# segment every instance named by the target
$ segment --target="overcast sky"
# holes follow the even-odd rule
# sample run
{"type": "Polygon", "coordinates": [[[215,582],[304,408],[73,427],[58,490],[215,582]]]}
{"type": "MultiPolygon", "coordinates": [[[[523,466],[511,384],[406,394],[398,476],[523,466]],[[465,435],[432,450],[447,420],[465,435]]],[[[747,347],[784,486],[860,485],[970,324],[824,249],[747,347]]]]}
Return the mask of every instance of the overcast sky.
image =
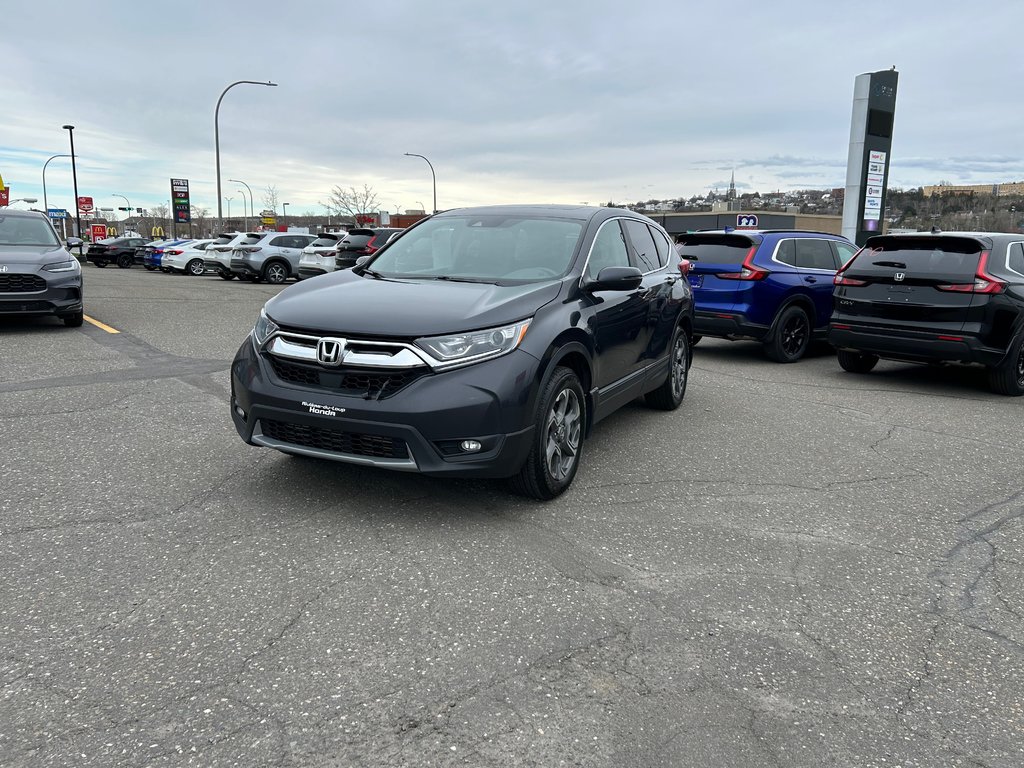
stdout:
{"type": "MultiPolygon", "coordinates": [[[[223,88],[237,80],[272,80],[279,88],[238,85],[226,94],[219,113],[222,197],[232,197],[232,215],[242,212],[238,178],[250,184],[258,211],[271,184],[290,213],[320,212],[331,188],[369,185],[387,211],[433,206],[430,167],[413,153],[428,156],[436,171],[438,208],[516,202],[606,203],[689,196],[727,188],[733,170],[739,191],[844,187],[854,80],[858,74],[896,67],[900,73],[889,188],[938,183],[993,183],[1024,180],[1024,108],[1021,97],[1024,4],[1003,0],[830,3],[794,1],[713,3],[558,0],[495,3],[461,0],[354,2],[335,0],[169,2],[51,1],[6,3],[3,11],[0,110],[0,173],[15,197],[43,197],[41,171],[50,155],[69,152],[67,122],[74,125],[79,194],[93,196],[97,205],[149,207],[168,202],[170,177],[189,178],[194,202],[217,212],[214,111],[223,88]]],[[[71,161],[60,157],[49,164],[46,181],[49,205],[72,209],[71,161]]]]}

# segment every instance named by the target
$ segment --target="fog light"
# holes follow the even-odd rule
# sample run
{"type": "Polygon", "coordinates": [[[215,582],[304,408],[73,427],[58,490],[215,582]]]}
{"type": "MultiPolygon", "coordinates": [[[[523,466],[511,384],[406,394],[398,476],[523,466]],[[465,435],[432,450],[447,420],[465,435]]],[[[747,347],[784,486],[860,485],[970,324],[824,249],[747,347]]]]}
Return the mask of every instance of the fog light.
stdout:
{"type": "Polygon", "coordinates": [[[236,405],[235,407],[235,411],[238,416],[242,419],[244,420],[246,419],[246,415],[244,411],[241,407],[236,405]]]}
{"type": "Polygon", "coordinates": [[[481,450],[482,445],[479,441],[473,440],[465,440],[460,443],[460,449],[464,452],[476,452],[481,450]]]}

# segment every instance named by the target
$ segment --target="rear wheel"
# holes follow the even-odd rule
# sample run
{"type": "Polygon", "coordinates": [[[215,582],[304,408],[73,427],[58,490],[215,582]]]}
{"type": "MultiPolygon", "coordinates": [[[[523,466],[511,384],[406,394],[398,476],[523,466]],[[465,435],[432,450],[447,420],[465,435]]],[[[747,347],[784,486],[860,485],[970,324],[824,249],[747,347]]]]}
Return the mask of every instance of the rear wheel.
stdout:
{"type": "Polygon", "coordinates": [[[117,260],[117,266],[120,268],[125,269],[129,268],[133,266],[134,260],[133,256],[129,254],[124,254],[119,256],[117,260]]]}
{"type": "Polygon", "coordinates": [[[262,271],[262,277],[267,283],[277,285],[285,282],[290,275],[290,271],[287,266],[279,262],[275,261],[265,265],[262,271]]]}
{"type": "Polygon", "coordinates": [[[685,395],[690,364],[690,349],[686,331],[682,328],[677,327],[670,348],[670,371],[666,381],[656,389],[646,394],[645,399],[649,406],[663,410],[674,410],[679,406],[685,395]]]}
{"type": "Polygon", "coordinates": [[[837,358],[840,365],[844,370],[853,373],[868,373],[873,369],[879,360],[878,356],[870,354],[850,351],[846,350],[837,350],[837,358]]]}
{"type": "Polygon", "coordinates": [[[155,271],[156,267],[152,265],[144,265],[146,270],[151,271],[155,271]]]}
{"type": "Polygon", "coordinates": [[[811,331],[810,321],[805,311],[798,306],[792,305],[783,310],[775,326],[775,331],[770,339],[765,342],[765,351],[769,358],[776,362],[783,363],[793,363],[800,359],[804,354],[809,344],[811,331]]]}
{"type": "Polygon", "coordinates": [[[205,270],[205,266],[203,260],[199,258],[194,258],[187,263],[185,269],[185,273],[194,276],[200,276],[204,274],[205,270]]]}
{"type": "Polygon", "coordinates": [[[989,385],[993,392],[1009,396],[1019,396],[1024,395],[1024,335],[1021,335],[1011,346],[1006,357],[999,365],[989,368],[989,385]]]}
{"type": "Polygon", "coordinates": [[[107,266],[107,262],[104,260],[98,259],[93,262],[96,267],[100,268],[104,268],[107,266]]]}
{"type": "Polygon", "coordinates": [[[229,271],[222,269],[218,271],[218,275],[225,280],[231,280],[234,278],[234,274],[229,271]]]}
{"type": "Polygon", "coordinates": [[[565,367],[557,367],[542,392],[535,420],[532,449],[518,474],[510,478],[510,484],[517,493],[541,500],[549,500],[563,493],[572,482],[578,468],[583,445],[583,433],[585,422],[585,400],[582,387],[575,372],[565,367]]]}

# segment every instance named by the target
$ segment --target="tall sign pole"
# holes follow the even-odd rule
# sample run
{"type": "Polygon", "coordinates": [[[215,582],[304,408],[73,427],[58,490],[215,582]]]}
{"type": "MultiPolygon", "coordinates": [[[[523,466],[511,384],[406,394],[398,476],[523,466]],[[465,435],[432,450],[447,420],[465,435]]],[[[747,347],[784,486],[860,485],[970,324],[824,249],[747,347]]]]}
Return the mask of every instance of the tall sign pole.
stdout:
{"type": "Polygon", "coordinates": [[[861,247],[870,236],[882,233],[891,154],[891,148],[898,80],[898,72],[893,69],[861,74],[855,80],[842,226],[842,234],[861,247]]]}

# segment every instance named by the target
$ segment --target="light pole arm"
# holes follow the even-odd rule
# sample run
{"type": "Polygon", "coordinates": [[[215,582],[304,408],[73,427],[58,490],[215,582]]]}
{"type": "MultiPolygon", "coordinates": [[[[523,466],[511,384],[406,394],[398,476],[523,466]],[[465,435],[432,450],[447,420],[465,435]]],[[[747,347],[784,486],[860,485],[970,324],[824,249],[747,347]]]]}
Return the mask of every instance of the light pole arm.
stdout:
{"type": "Polygon", "coordinates": [[[50,157],[44,164],[42,171],[42,182],[44,197],[44,208],[47,212],[47,216],[49,216],[49,212],[46,185],[46,176],[45,178],[46,169],[50,161],[57,158],[64,157],[71,157],[71,155],[63,154],[58,154],[50,157]]]}
{"type": "Polygon", "coordinates": [[[250,84],[275,87],[277,84],[269,81],[265,82],[257,81],[242,80],[231,83],[223,90],[218,99],[215,110],[215,145],[216,167],[217,194],[218,204],[218,225],[222,228],[222,199],[219,142],[219,111],[223,98],[231,88],[241,84],[250,84]]]}
{"type": "Polygon", "coordinates": [[[406,156],[412,156],[419,157],[425,160],[430,168],[432,175],[433,199],[433,213],[437,213],[436,179],[436,175],[432,164],[428,158],[420,154],[412,153],[405,153],[406,156]]]}

